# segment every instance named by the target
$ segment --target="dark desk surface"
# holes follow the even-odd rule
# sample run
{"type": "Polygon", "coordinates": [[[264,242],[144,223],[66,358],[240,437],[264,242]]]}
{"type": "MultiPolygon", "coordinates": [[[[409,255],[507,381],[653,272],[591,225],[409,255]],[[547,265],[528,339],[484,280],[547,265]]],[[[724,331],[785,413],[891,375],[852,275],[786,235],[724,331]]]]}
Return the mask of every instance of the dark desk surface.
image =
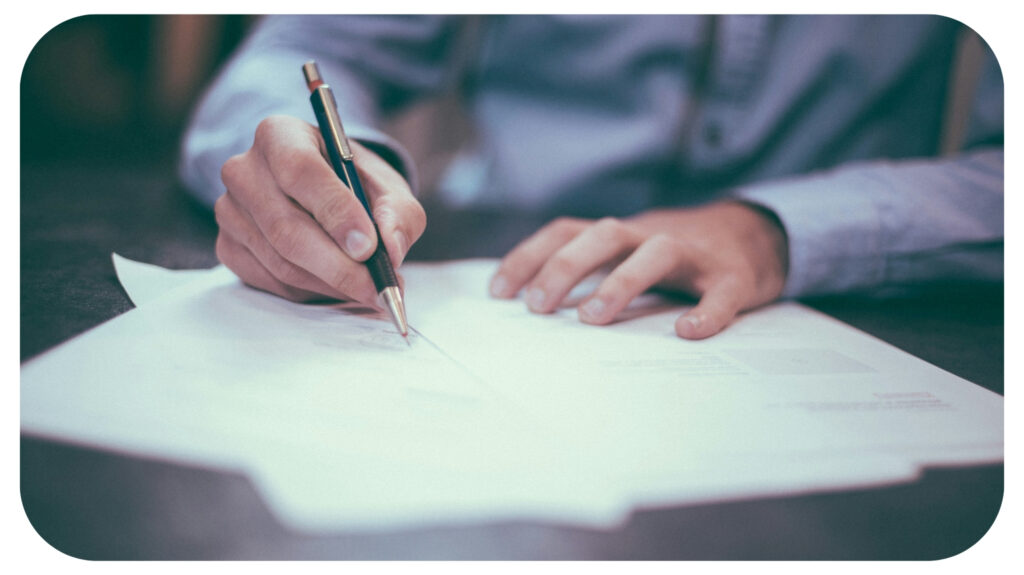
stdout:
{"type": "MultiPolygon", "coordinates": [[[[527,522],[500,522],[469,526],[438,526],[383,534],[327,533],[314,536],[289,532],[275,521],[244,476],[22,437],[21,444],[21,493],[27,516],[40,534],[54,547],[73,556],[96,559],[934,559],[954,556],[977,542],[993,523],[1003,497],[1003,465],[929,470],[916,483],[881,488],[638,511],[623,529],[606,531],[527,522]]],[[[176,186],[172,171],[166,166],[115,169],[23,166],[21,189],[21,359],[26,360],[133,307],[117,282],[109,257],[111,252],[172,268],[209,267],[217,263],[213,250],[216,228],[209,213],[186,198],[176,186]]],[[[824,298],[804,302],[954,373],[1002,394],[1003,387],[1003,289],[951,288],[913,299],[879,301],[845,298],[824,298]]],[[[431,213],[427,234],[410,255],[410,259],[441,259],[498,255],[538,222],[500,221],[489,215],[431,213]],[[468,245],[456,239],[475,230],[485,230],[488,243],[468,245]]]]}

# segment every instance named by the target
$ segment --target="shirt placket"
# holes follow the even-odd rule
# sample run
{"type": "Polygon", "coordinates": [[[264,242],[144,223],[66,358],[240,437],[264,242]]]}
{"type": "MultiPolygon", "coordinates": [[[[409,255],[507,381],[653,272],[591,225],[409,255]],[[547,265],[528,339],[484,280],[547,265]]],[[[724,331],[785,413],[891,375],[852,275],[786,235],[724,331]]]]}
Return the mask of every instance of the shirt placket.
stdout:
{"type": "Polygon", "coordinates": [[[771,15],[724,15],[715,18],[706,71],[694,97],[691,112],[691,125],[683,151],[686,156],[682,160],[684,165],[689,165],[695,173],[718,169],[729,164],[735,151],[733,144],[744,107],[750,105],[750,98],[760,75],[764,72],[770,41],[771,15]]]}

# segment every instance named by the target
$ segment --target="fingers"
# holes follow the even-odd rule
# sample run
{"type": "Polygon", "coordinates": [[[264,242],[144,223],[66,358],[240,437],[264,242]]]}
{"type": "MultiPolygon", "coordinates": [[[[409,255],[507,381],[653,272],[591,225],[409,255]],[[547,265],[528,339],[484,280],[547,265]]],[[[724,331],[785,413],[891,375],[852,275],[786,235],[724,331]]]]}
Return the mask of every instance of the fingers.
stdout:
{"type": "Polygon", "coordinates": [[[571,290],[594,271],[604,266],[614,265],[612,270],[578,308],[579,319],[585,323],[600,325],[608,324],[637,297],[655,286],[701,295],[698,304],[675,322],[677,336],[688,339],[702,339],[718,333],[728,325],[740,311],[758,304],[755,293],[758,282],[752,269],[736,263],[738,259],[725,242],[712,251],[704,238],[688,234],[685,226],[668,226],[669,233],[658,233],[607,218],[596,222],[568,219],[553,222],[515,248],[502,262],[491,284],[492,295],[511,298],[524,287],[526,304],[534,312],[547,313],[557,308],[571,290]]]}
{"type": "Polygon", "coordinates": [[[685,243],[659,235],[649,239],[606,277],[595,291],[577,309],[582,322],[598,325],[608,324],[638,296],[668,278],[676,285],[689,284],[702,293],[697,305],[676,320],[675,331],[679,337],[694,340],[707,338],[720,332],[731,323],[738,313],[750,306],[754,282],[742,274],[731,272],[709,277],[704,270],[710,255],[685,243]]]}
{"type": "Polygon", "coordinates": [[[490,291],[493,296],[503,298],[512,298],[537,274],[551,256],[586,228],[589,222],[568,218],[561,218],[548,225],[516,246],[502,261],[490,285],[490,291]]]}
{"type": "Polygon", "coordinates": [[[751,285],[735,276],[728,276],[712,284],[703,295],[696,306],[678,318],[675,323],[675,331],[679,337],[693,340],[707,338],[720,332],[747,306],[750,298],[751,285]]]}
{"type": "MultiPolygon", "coordinates": [[[[282,192],[259,155],[251,151],[231,158],[224,165],[221,176],[228,191],[215,207],[221,234],[226,234],[245,246],[274,277],[286,284],[306,289],[313,287],[296,268],[304,270],[330,287],[318,291],[326,295],[344,294],[344,299],[354,299],[368,305],[375,305],[376,293],[364,266],[348,257],[308,212],[297,205],[282,192]]],[[[252,278],[240,275],[245,282],[252,278]]]]}
{"type": "Polygon", "coordinates": [[[640,236],[614,218],[605,218],[587,227],[562,247],[547,258],[540,270],[527,287],[525,294],[526,303],[530,310],[539,313],[549,313],[555,310],[573,288],[593,272],[632,250],[640,243],[640,236]]]}
{"type": "Polygon", "coordinates": [[[320,138],[315,128],[296,118],[280,116],[266,119],[257,126],[253,149],[262,156],[270,176],[283,194],[292,198],[307,211],[334,242],[352,259],[362,261],[369,257],[376,248],[376,234],[363,206],[355,196],[341,181],[321,153],[320,138]]]}
{"type": "MultiPolygon", "coordinates": [[[[655,236],[641,245],[635,252],[605,278],[596,290],[578,308],[580,320],[586,323],[601,325],[609,323],[638,296],[669,277],[687,277],[698,279],[701,273],[698,264],[701,253],[664,236],[655,236]]],[[[737,274],[728,274],[709,282],[697,305],[678,318],[675,323],[676,334],[681,338],[694,340],[707,338],[720,332],[731,323],[738,313],[750,305],[752,284],[737,274]]]]}
{"type": "Polygon", "coordinates": [[[237,205],[230,194],[224,194],[215,205],[215,215],[221,230],[217,240],[218,256],[224,264],[251,285],[296,301],[307,301],[313,299],[311,293],[338,299],[348,299],[353,297],[338,290],[306,270],[283,258],[263,235],[249,215],[237,205]],[[277,284],[290,288],[285,290],[278,288],[277,284]],[[264,276],[269,276],[274,282],[269,282],[264,276]]]}
{"type": "MultiPolygon", "coordinates": [[[[224,262],[246,282],[286,297],[306,298],[310,292],[376,306],[377,294],[363,262],[377,249],[377,230],[356,194],[344,185],[322,154],[322,139],[314,127],[296,118],[276,116],[259,123],[252,149],[225,162],[221,175],[227,191],[215,208],[223,239],[218,239],[224,262]]],[[[375,212],[382,239],[396,267],[403,261],[411,245],[423,234],[426,222],[424,211],[401,176],[373,152],[352,141],[356,166],[366,195],[375,212]]]]}
{"type": "Polygon", "coordinates": [[[269,272],[245,246],[237,242],[229,236],[223,234],[217,237],[216,248],[216,253],[221,262],[231,269],[246,284],[258,289],[275,294],[286,299],[298,302],[306,302],[321,299],[323,295],[290,286],[280,281],[269,272]]]}
{"type": "MultiPolygon", "coordinates": [[[[376,248],[376,231],[362,204],[353,192],[347,188],[321,153],[321,139],[315,128],[296,118],[272,117],[260,124],[254,145],[263,156],[272,176],[282,191],[303,207],[349,257],[357,261],[366,260],[376,248]]],[[[359,178],[393,265],[400,265],[412,244],[419,239],[425,229],[426,219],[423,208],[415,198],[404,178],[380,157],[357,142],[351,141],[354,159],[359,178]]]]}
{"type": "Polygon", "coordinates": [[[694,259],[694,253],[687,245],[662,235],[657,235],[645,241],[604,279],[593,293],[582,302],[578,309],[579,318],[583,322],[596,325],[603,325],[611,322],[617,314],[627,307],[631,301],[670,275],[693,275],[693,271],[689,270],[694,259]]]}

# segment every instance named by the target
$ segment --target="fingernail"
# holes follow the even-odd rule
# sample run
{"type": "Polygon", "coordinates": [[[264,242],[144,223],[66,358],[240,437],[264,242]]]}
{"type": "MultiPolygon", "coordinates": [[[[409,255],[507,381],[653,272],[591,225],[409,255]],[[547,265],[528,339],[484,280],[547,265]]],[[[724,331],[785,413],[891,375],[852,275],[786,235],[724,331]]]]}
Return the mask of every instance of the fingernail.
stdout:
{"type": "Polygon", "coordinates": [[[688,331],[692,334],[692,333],[696,333],[702,323],[700,317],[693,315],[688,315],[683,317],[684,321],[692,326],[688,331]]]}
{"type": "Polygon", "coordinates": [[[352,230],[346,236],[345,249],[349,256],[355,259],[363,259],[369,256],[369,252],[371,244],[369,237],[365,234],[357,230],[352,230]]]}
{"type": "Polygon", "coordinates": [[[600,321],[607,306],[604,301],[596,297],[591,299],[581,306],[580,310],[585,319],[596,321],[600,321]]]}
{"type": "Polygon", "coordinates": [[[492,280],[490,286],[491,296],[505,298],[510,296],[507,292],[509,288],[508,280],[500,275],[496,275],[492,280]]]}
{"type": "Polygon", "coordinates": [[[403,231],[399,230],[394,233],[394,240],[399,252],[394,258],[395,262],[400,263],[404,261],[408,248],[408,239],[406,235],[403,231]]]}
{"type": "Polygon", "coordinates": [[[527,291],[525,299],[528,307],[534,311],[543,311],[545,302],[546,294],[541,288],[532,288],[527,291]]]}

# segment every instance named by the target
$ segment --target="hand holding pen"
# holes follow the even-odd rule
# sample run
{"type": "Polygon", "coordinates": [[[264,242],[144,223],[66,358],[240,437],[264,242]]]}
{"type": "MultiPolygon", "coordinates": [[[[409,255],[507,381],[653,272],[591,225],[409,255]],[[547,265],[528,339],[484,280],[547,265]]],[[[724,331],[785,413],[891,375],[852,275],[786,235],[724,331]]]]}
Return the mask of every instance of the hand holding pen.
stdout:
{"type": "Polygon", "coordinates": [[[262,121],[256,130],[252,148],[228,160],[221,169],[226,191],[215,204],[218,225],[217,254],[221,261],[249,285],[294,301],[353,300],[375,306],[379,295],[365,263],[379,246],[375,224],[395,269],[425,228],[426,216],[403,177],[377,155],[354,140],[349,142],[365,197],[372,208],[373,220],[352,190],[344,184],[327,160],[320,131],[308,122],[288,116],[273,116],[262,121]]]}
{"type": "MultiPolygon", "coordinates": [[[[337,176],[356,197],[369,217],[374,220],[372,208],[366,196],[354,163],[354,154],[338,113],[333,91],[323,80],[315,62],[309,61],[302,68],[311,95],[310,100],[319,125],[328,159],[337,176]]],[[[402,292],[390,258],[375,222],[373,222],[377,246],[365,262],[376,289],[400,334],[405,336],[409,333],[402,292]]]]}

